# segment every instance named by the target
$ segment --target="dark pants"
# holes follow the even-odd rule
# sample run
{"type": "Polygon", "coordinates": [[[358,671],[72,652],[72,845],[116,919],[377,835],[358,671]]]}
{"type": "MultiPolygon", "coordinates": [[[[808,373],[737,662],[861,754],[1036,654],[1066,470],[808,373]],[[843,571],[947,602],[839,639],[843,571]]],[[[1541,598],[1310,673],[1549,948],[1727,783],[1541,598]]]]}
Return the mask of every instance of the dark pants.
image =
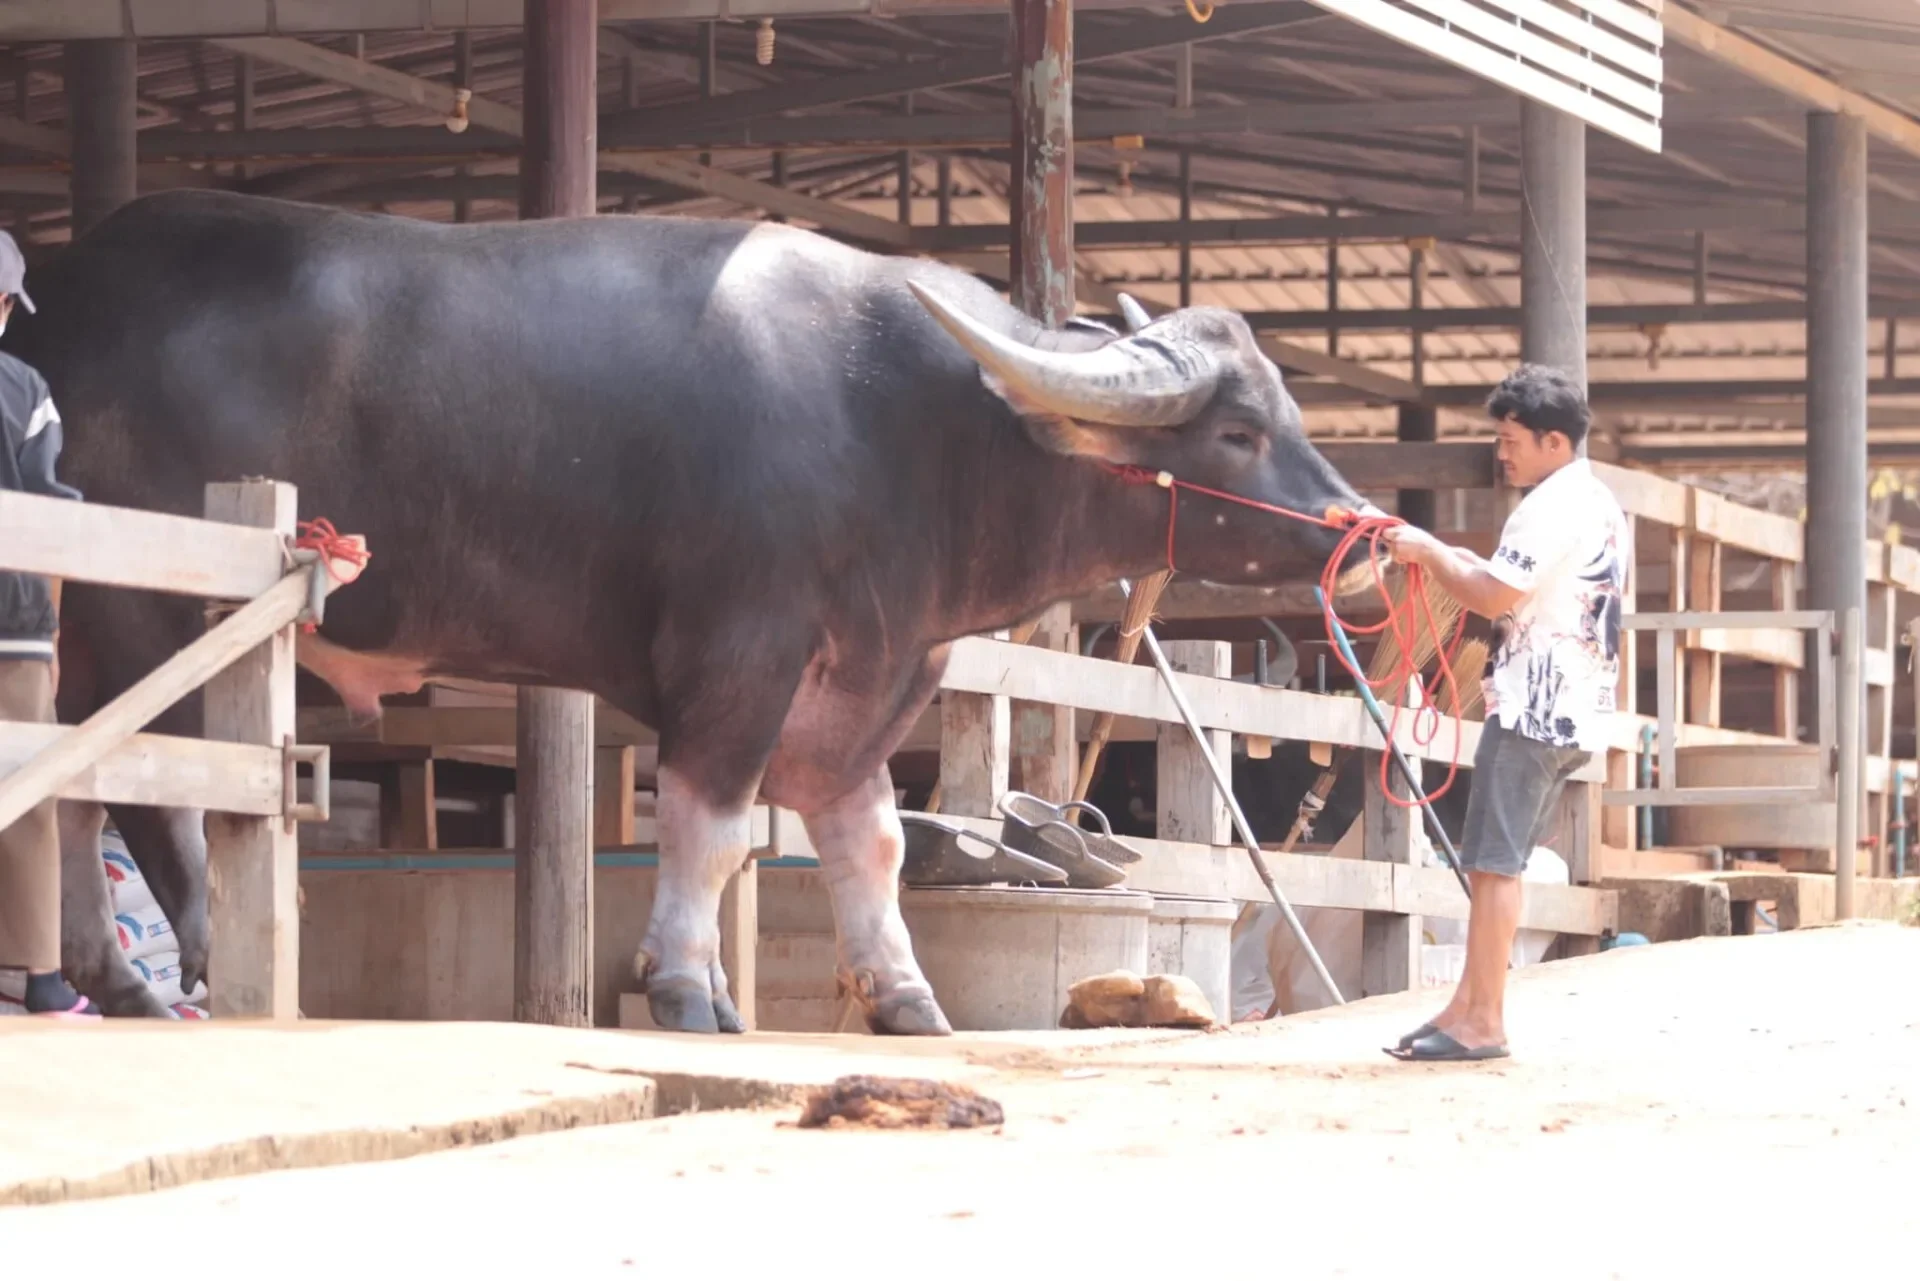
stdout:
{"type": "Polygon", "coordinates": [[[1562,748],[1523,736],[1491,722],[1484,725],[1476,754],[1460,853],[1463,870],[1515,877],[1523,875],[1532,850],[1551,829],[1554,818],[1553,809],[1568,779],[1589,761],[1590,753],[1576,749],[1562,748]]]}

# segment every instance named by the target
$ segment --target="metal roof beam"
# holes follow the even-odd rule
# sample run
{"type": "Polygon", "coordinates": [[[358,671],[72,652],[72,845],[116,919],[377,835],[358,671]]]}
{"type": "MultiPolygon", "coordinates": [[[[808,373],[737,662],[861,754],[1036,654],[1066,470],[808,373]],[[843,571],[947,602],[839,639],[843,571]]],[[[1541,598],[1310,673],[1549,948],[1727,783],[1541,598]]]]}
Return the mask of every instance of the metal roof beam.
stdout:
{"type": "MultiPolygon", "coordinates": [[[[1594,382],[1589,387],[1589,402],[1597,408],[1633,405],[1678,410],[1688,402],[1704,400],[1721,401],[1751,397],[1773,400],[1805,398],[1805,379],[1739,380],[1653,380],[1624,382],[1594,382]]],[[[1440,407],[1471,408],[1482,406],[1495,388],[1492,384],[1428,384],[1424,390],[1425,400],[1440,407]]],[[[1347,406],[1365,403],[1365,395],[1330,383],[1292,384],[1294,398],[1304,407],[1347,406]]],[[[1920,378],[1872,379],[1867,390],[1870,396],[1920,396],[1920,378]]]]}
{"type": "MultiPolygon", "coordinates": [[[[1258,332],[1323,332],[1332,327],[1342,332],[1411,330],[1416,324],[1425,332],[1481,328],[1512,329],[1521,323],[1518,306],[1497,307],[1404,309],[1400,308],[1245,312],[1247,323],[1258,332]]],[[[1635,328],[1645,325],[1788,323],[1805,320],[1805,306],[1797,299],[1773,301],[1696,304],[1590,304],[1587,311],[1589,328],[1635,328]]],[[[1920,300],[1870,300],[1869,311],[1871,318],[1920,318],[1920,300]]]]}
{"type": "MultiPolygon", "coordinates": [[[[0,42],[111,38],[163,39],[268,36],[316,36],[349,33],[522,29],[524,17],[522,0],[396,0],[375,4],[364,0],[301,0],[294,4],[258,0],[8,0],[0,6],[0,42]]],[[[600,0],[600,22],[790,19],[877,16],[891,19],[926,15],[1005,13],[1007,0],[600,0]]],[[[1139,0],[1076,0],[1076,11],[1139,8],[1139,0]]],[[[1213,0],[1221,9],[1242,8],[1253,0],[1213,0]]]]}
{"type": "MultiPolygon", "coordinates": [[[[673,157],[602,154],[600,166],[665,183],[673,187],[812,222],[852,238],[896,249],[908,248],[912,230],[898,223],[787,189],[673,157]]],[[[323,80],[425,108],[453,111],[453,87],[385,68],[298,41],[265,39],[222,42],[237,51],[289,65],[297,63],[302,71],[323,80]]],[[[516,140],[523,136],[523,120],[519,109],[475,96],[467,105],[470,120],[516,140]]]]}

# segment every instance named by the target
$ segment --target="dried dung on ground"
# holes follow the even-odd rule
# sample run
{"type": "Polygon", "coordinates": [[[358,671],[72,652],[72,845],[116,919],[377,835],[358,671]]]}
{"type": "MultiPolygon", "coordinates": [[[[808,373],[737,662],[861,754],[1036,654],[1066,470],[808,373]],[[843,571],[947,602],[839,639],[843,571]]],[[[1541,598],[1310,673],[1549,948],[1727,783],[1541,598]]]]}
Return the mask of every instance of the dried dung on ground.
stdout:
{"type": "Polygon", "coordinates": [[[810,1096],[798,1124],[802,1128],[832,1128],[850,1126],[878,1129],[953,1129],[995,1126],[1005,1122],[1002,1106],[967,1087],[924,1079],[847,1075],[810,1096]]]}

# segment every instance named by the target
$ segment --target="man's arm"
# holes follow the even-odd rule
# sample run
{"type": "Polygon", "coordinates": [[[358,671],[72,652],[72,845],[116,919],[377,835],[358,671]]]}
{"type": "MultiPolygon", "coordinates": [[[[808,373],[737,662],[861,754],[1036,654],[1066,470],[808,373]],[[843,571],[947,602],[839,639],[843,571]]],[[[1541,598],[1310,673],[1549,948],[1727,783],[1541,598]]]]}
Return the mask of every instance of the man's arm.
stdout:
{"type": "Polygon", "coordinates": [[[1388,531],[1387,538],[1396,559],[1402,563],[1424,565],[1441,587],[1472,612],[1488,619],[1497,619],[1511,609],[1524,595],[1523,591],[1495,576],[1486,561],[1469,550],[1445,544],[1430,534],[1411,526],[1401,526],[1388,531]]]}

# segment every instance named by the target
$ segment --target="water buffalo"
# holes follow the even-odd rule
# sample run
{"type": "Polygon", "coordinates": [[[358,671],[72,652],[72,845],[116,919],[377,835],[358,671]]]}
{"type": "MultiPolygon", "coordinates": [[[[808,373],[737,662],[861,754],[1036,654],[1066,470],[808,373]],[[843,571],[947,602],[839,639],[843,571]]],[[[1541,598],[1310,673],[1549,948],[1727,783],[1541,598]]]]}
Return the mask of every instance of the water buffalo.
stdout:
{"type": "MultiPolygon", "coordinates": [[[[369,537],[373,565],[300,643],[299,661],[362,714],[438,675],[589,689],[658,731],[659,889],[637,962],[658,1025],[697,1032],[740,1029],[718,956],[718,897],[746,855],[755,795],[801,814],[832,886],[840,976],[878,1032],[942,1035],[950,1028],[917,964],[896,901],[902,837],[886,760],[938,688],[951,640],[1031,618],[1048,604],[1166,564],[1169,499],[1179,502],[1179,569],[1219,583],[1269,584],[1317,573],[1336,541],[1326,529],[1116,475],[1112,464],[1143,467],[1309,514],[1361,500],[1304,437],[1298,407],[1239,315],[1196,306],[1126,333],[1042,329],[969,274],[931,261],[875,255],[787,225],[652,216],[446,226],[224,193],[170,192],[135,200],[92,229],[35,279],[39,314],[18,319],[4,345],[44,372],[69,427],[65,472],[91,501],[198,515],[205,483],[260,474],[297,484],[301,511],[369,537]]],[[[68,720],[122,690],[201,630],[199,603],[75,586],[65,604],[76,679],[61,692],[68,720]]],[[[204,850],[197,813],[124,811],[118,820],[180,936],[188,986],[205,972],[204,850]]],[[[196,734],[198,703],[186,703],[154,728],[196,734]]]]}

